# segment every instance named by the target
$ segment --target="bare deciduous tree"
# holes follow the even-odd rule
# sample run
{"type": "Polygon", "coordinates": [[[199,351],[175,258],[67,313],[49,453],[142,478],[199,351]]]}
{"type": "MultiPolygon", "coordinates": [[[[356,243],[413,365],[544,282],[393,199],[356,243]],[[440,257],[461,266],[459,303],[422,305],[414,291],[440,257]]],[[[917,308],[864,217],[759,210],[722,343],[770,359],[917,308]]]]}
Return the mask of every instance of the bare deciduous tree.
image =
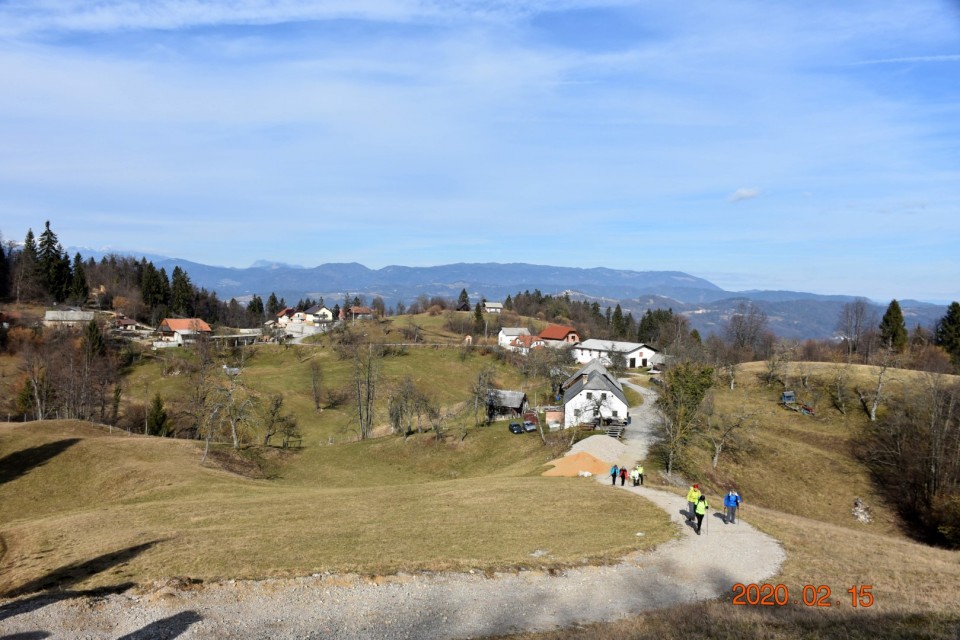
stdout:
{"type": "Polygon", "coordinates": [[[315,411],[320,412],[323,410],[322,403],[323,377],[323,372],[319,364],[316,360],[311,360],[310,364],[311,386],[312,395],[315,411]]]}
{"type": "Polygon", "coordinates": [[[368,342],[366,345],[356,345],[353,351],[353,385],[360,439],[365,440],[371,436],[375,411],[375,403],[380,371],[380,362],[382,358],[382,347],[368,342]]]}

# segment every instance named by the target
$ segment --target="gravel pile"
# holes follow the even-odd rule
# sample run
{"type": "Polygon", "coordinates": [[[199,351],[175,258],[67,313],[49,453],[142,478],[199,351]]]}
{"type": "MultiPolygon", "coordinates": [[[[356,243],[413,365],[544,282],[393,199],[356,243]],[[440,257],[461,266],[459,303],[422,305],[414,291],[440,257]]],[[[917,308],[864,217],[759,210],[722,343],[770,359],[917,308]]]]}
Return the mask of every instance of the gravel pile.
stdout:
{"type": "Polygon", "coordinates": [[[574,444],[567,455],[583,452],[588,454],[611,465],[615,463],[623,456],[627,449],[626,445],[616,439],[606,435],[595,435],[584,439],[574,444]]]}

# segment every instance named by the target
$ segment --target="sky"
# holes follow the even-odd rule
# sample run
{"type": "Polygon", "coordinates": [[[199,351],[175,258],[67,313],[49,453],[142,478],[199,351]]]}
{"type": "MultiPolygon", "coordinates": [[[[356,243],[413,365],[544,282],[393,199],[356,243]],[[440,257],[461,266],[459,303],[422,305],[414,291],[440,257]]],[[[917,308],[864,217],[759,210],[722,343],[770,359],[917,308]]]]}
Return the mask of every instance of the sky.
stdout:
{"type": "Polygon", "coordinates": [[[230,0],[0,0],[0,232],[8,242],[42,230],[47,219],[64,245],[159,254],[214,265],[245,267],[260,259],[310,266],[332,262],[358,262],[371,268],[475,262],[519,262],[576,267],[684,271],[730,290],[779,289],[941,303],[960,299],[960,2],[859,0],[630,2],[613,0],[230,0]]]}

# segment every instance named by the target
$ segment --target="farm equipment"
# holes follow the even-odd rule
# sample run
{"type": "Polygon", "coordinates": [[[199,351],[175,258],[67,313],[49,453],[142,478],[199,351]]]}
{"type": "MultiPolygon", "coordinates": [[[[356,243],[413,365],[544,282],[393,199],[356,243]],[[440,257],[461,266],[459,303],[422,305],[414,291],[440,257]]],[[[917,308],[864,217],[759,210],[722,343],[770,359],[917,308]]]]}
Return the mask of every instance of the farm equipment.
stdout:
{"type": "Polygon", "coordinates": [[[795,392],[791,391],[784,391],[781,395],[780,405],[785,408],[805,415],[814,416],[814,409],[808,405],[797,401],[795,392]]]}

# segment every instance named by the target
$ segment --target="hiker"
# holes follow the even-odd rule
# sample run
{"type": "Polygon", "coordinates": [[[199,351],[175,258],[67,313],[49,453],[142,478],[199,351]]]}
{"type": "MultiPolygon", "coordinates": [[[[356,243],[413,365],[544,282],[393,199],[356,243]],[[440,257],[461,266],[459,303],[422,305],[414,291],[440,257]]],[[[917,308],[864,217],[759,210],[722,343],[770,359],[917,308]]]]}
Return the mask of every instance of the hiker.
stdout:
{"type": "Polygon", "coordinates": [[[644,482],[644,468],[642,464],[638,464],[636,468],[637,474],[639,480],[639,484],[642,486],[644,482]]]}
{"type": "Polygon", "coordinates": [[[615,486],[616,484],[617,477],[619,472],[619,469],[617,465],[615,465],[611,468],[610,473],[612,481],[612,486],[615,486]]]}
{"type": "Polygon", "coordinates": [[[735,491],[732,488],[724,498],[725,516],[724,520],[725,524],[736,522],[736,513],[741,501],[739,494],[735,491]]]}
{"type": "Polygon", "coordinates": [[[620,472],[621,486],[624,486],[625,484],[626,479],[627,475],[627,470],[625,466],[621,468],[620,467],[620,472]]]}
{"type": "Polygon", "coordinates": [[[701,497],[701,493],[699,488],[699,484],[693,484],[687,494],[687,504],[688,508],[687,515],[687,521],[693,521],[695,514],[695,508],[699,497],[701,497]]]}
{"type": "Polygon", "coordinates": [[[697,536],[701,533],[702,522],[707,509],[709,509],[709,506],[704,495],[701,494],[699,497],[695,507],[697,525],[696,530],[697,536]]]}
{"type": "Polygon", "coordinates": [[[632,485],[635,487],[639,485],[639,478],[638,473],[636,468],[634,468],[630,473],[630,478],[632,482],[632,485]]]}

